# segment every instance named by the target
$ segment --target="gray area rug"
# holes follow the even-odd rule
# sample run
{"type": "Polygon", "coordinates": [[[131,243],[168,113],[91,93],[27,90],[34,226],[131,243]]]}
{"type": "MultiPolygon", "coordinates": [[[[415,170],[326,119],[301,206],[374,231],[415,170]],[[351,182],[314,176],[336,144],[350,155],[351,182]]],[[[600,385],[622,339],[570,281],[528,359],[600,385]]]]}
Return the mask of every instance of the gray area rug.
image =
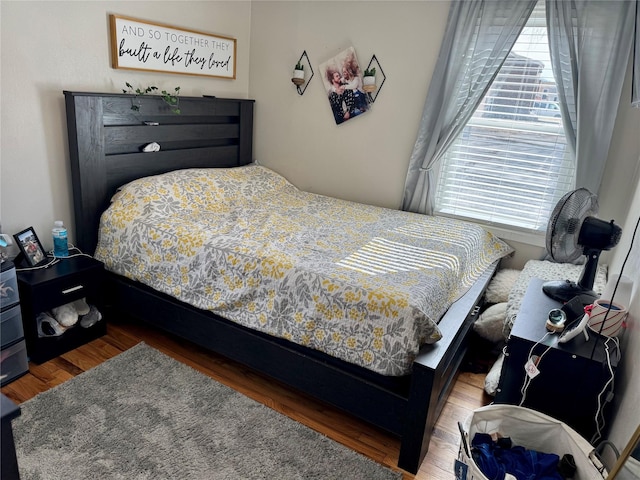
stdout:
{"type": "Polygon", "coordinates": [[[85,479],[253,479],[400,479],[401,474],[384,467],[289,418],[217,382],[189,367],[144,344],[139,345],[78,376],[22,404],[22,415],[13,421],[19,466],[22,480],[85,479]]]}

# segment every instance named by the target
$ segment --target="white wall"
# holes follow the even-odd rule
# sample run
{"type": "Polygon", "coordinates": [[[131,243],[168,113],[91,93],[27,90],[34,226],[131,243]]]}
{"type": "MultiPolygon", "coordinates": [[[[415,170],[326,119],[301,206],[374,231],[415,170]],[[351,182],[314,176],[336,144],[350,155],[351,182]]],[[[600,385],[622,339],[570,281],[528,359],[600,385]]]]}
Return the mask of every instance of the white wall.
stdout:
{"type": "Polygon", "coordinates": [[[206,94],[230,97],[247,98],[249,80],[250,2],[124,1],[120,2],[82,1],[4,1],[0,2],[1,59],[0,100],[2,106],[0,132],[1,145],[0,216],[3,232],[12,234],[32,225],[46,249],[52,248],[51,229],[54,219],[64,220],[72,241],[74,232],[70,175],[63,90],[120,93],[128,81],[135,87],[152,85],[170,90],[179,85],[183,96],[199,96],[206,94]],[[111,69],[108,17],[111,13],[229,37],[237,38],[236,80],[173,74],[111,69]]]}
{"type": "Polygon", "coordinates": [[[407,167],[428,87],[447,19],[449,3],[437,1],[413,2],[386,1],[362,2],[281,2],[259,1],[252,4],[250,96],[256,99],[256,159],[283,174],[301,189],[362,202],[394,208],[399,207],[407,167]],[[361,66],[365,68],[375,53],[387,77],[376,102],[369,111],[340,125],[335,125],[318,66],[352,45],[355,49],[361,66]],[[293,67],[305,49],[316,73],[303,96],[298,95],[290,79],[293,67]]]}
{"type": "MultiPolygon", "coordinates": [[[[424,102],[446,24],[449,6],[449,1],[342,1],[338,2],[304,1],[257,1],[252,3],[250,81],[249,96],[256,99],[255,157],[261,162],[282,174],[302,189],[361,202],[393,208],[400,207],[407,164],[414,144],[424,102]],[[335,125],[318,69],[319,65],[350,46],[355,48],[360,64],[366,66],[374,53],[381,64],[387,79],[370,111],[340,125],[335,125]],[[298,95],[290,79],[294,64],[306,49],[316,74],[302,97],[298,95]]],[[[636,185],[628,173],[640,155],[640,111],[630,108],[631,70],[626,75],[610,158],[599,196],[602,216],[622,223],[627,214],[630,196],[636,185]]],[[[508,240],[518,251],[505,266],[519,269],[528,258],[542,258],[544,238],[538,238],[538,247],[508,240]]],[[[606,251],[602,261],[609,261],[606,251]]]]}
{"type": "MultiPolygon", "coordinates": [[[[640,350],[640,231],[637,232],[633,243],[631,242],[636,224],[640,218],[640,186],[635,189],[635,193],[630,204],[629,214],[625,222],[626,227],[621,242],[616,248],[616,253],[611,264],[611,272],[622,273],[634,281],[634,291],[630,304],[627,330],[622,338],[622,346],[623,360],[617,372],[616,383],[615,418],[612,423],[609,438],[612,442],[622,449],[640,423],[640,416],[637,409],[640,404],[640,350]]],[[[636,179],[640,178],[640,157],[635,171],[629,171],[628,174],[636,179]]]]}

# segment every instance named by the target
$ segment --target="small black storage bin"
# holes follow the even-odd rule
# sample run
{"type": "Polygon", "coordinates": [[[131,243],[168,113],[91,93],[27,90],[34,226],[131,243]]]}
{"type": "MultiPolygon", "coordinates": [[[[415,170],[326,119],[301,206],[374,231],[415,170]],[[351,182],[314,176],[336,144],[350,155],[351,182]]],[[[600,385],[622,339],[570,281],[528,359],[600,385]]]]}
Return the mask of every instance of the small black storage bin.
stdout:
{"type": "Polygon", "coordinates": [[[15,267],[12,261],[5,261],[0,264],[0,308],[3,309],[19,302],[19,294],[15,267]]]}
{"type": "Polygon", "coordinates": [[[24,338],[16,343],[2,348],[2,358],[0,361],[0,386],[3,386],[28,372],[28,362],[26,350],[26,346],[24,338]]]}
{"type": "Polygon", "coordinates": [[[17,340],[22,339],[24,335],[20,305],[18,304],[0,313],[0,333],[1,347],[3,348],[7,345],[13,343],[17,340]]]}

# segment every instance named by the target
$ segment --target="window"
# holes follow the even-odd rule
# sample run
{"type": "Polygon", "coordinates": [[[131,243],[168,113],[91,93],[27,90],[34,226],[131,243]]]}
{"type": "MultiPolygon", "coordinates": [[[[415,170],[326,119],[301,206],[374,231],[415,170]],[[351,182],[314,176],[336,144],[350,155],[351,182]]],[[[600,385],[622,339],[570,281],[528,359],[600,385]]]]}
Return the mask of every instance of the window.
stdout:
{"type": "Polygon", "coordinates": [[[551,211],[562,195],[573,188],[575,169],[572,154],[567,147],[561,119],[556,86],[551,69],[547,36],[544,2],[539,2],[482,102],[471,119],[445,155],[440,165],[435,198],[435,213],[465,218],[513,230],[545,232],[551,211]]]}

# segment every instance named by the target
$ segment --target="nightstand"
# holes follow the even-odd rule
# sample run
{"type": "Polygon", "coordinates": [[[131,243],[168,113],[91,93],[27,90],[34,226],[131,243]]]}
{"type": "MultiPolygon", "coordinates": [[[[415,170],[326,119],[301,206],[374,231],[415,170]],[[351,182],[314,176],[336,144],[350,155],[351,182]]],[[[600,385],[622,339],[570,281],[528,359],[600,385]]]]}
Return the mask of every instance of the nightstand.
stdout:
{"type": "Polygon", "coordinates": [[[36,319],[38,314],[85,297],[88,303],[94,305],[102,312],[102,297],[104,268],[102,263],[88,256],[79,256],[62,259],[51,267],[34,270],[21,271],[17,274],[23,315],[22,317],[28,357],[32,361],[39,364],[106,334],[106,321],[104,317],[92,326],[87,328],[82,327],[79,321],[59,336],[39,336],[36,319]]]}
{"type": "MultiPolygon", "coordinates": [[[[612,339],[608,341],[609,361],[605,345],[606,338],[589,331],[589,341],[581,334],[564,344],[558,343],[559,334],[550,334],[541,341],[547,332],[545,324],[549,311],[562,305],[546,296],[542,290],[543,280],[533,278],[530,283],[505,348],[505,357],[494,403],[519,405],[523,396],[522,391],[526,376],[525,366],[533,347],[533,355],[542,356],[537,366],[540,373],[531,380],[526,390],[524,406],[551,416],[567,424],[589,441],[597,431],[596,417],[599,397],[603,403],[608,393],[600,395],[602,391],[611,389],[610,380],[617,367],[619,354],[612,339]]],[[[603,419],[607,420],[608,407],[605,407],[603,419]]]]}

